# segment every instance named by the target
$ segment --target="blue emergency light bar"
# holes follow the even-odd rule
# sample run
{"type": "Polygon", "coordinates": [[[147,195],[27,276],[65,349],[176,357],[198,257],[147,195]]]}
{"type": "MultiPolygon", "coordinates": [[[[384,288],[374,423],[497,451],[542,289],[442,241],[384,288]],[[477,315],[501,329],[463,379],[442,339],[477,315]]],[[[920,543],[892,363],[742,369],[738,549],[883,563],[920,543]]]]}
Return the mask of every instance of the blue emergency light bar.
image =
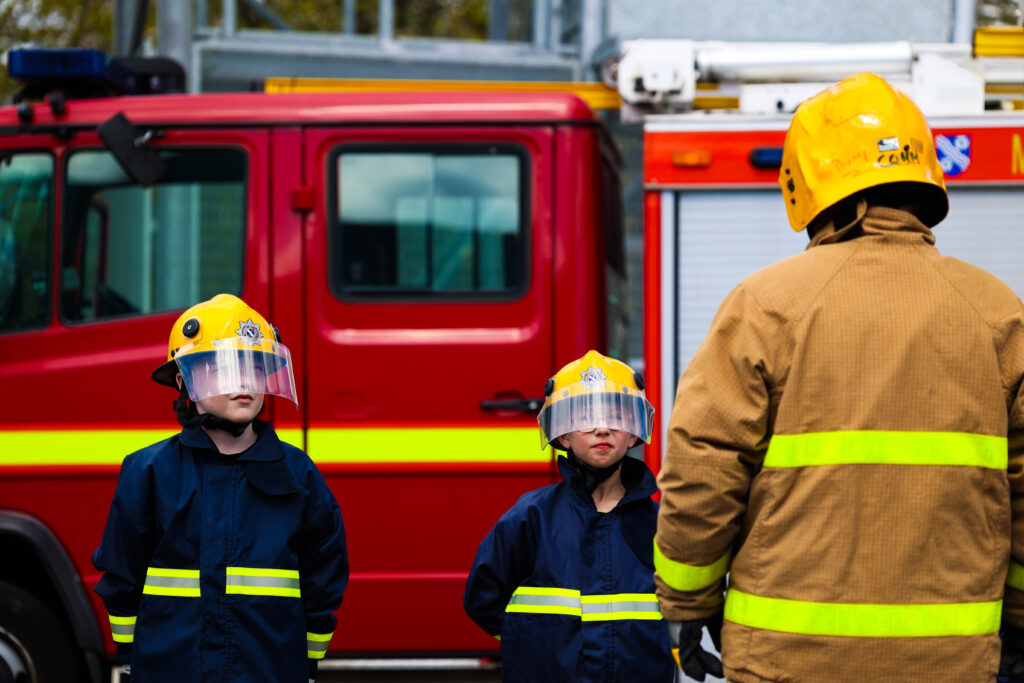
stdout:
{"type": "Polygon", "coordinates": [[[8,53],[8,70],[11,78],[29,86],[44,86],[51,89],[64,89],[75,90],[85,87],[102,88],[112,93],[126,92],[132,72],[99,50],[80,48],[24,48],[12,50],[8,53]]]}

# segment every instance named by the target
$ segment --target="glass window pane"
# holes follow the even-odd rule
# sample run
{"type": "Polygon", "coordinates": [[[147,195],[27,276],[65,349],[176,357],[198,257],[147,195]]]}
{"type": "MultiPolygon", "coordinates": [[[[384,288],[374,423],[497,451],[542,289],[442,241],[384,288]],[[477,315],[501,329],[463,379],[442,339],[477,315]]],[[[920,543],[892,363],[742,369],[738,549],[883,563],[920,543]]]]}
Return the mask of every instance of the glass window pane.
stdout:
{"type": "Polygon", "coordinates": [[[27,152],[0,155],[0,332],[42,327],[47,323],[51,279],[49,273],[51,234],[51,201],[53,190],[54,161],[50,154],[27,152]]]}
{"type": "Polygon", "coordinates": [[[93,150],[74,152],[69,159],[62,245],[61,312],[66,321],[89,321],[113,316],[138,315],[183,308],[221,292],[241,293],[244,253],[246,157],[237,149],[165,149],[158,150],[168,169],[155,185],[143,188],[130,180],[108,152],[93,150]]]}
{"type": "Polygon", "coordinates": [[[525,280],[526,248],[522,156],[516,151],[487,147],[478,152],[418,151],[342,151],[337,156],[336,220],[332,240],[333,283],[336,291],[363,294],[426,296],[509,293],[519,291],[525,280]]]}

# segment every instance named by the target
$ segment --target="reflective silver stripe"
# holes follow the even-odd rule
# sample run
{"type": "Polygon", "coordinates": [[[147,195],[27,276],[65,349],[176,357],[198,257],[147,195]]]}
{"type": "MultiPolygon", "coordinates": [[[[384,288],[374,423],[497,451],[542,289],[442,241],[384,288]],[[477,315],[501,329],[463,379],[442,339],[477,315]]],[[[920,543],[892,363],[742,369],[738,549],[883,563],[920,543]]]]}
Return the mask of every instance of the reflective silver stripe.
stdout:
{"type": "Polygon", "coordinates": [[[581,601],[579,597],[574,598],[565,596],[529,595],[514,594],[507,604],[514,605],[557,606],[562,607],[580,609],[581,605],[581,601]]]}
{"type": "Polygon", "coordinates": [[[112,640],[116,643],[133,643],[135,626],[137,618],[136,616],[117,616],[108,614],[111,628],[112,640]]]}
{"type": "Polygon", "coordinates": [[[661,613],[657,603],[626,601],[617,601],[615,602],[589,603],[586,602],[582,604],[582,614],[588,614],[619,612],[650,612],[661,613]]]}
{"type": "Polygon", "coordinates": [[[149,567],[147,573],[143,590],[143,594],[181,597],[200,597],[200,570],[189,570],[149,567]]]}
{"type": "Polygon", "coordinates": [[[513,594],[506,607],[506,612],[565,615],[579,617],[584,621],[601,621],[634,619],[639,620],[658,620],[662,618],[656,596],[652,593],[629,593],[598,595],[580,595],[579,591],[561,588],[519,587],[513,594]]]}
{"type": "Polygon", "coordinates": [[[320,652],[326,652],[329,645],[329,641],[321,641],[307,640],[307,648],[309,651],[320,652]]]}
{"type": "Polygon", "coordinates": [[[228,575],[227,580],[227,586],[268,587],[299,590],[301,581],[297,578],[285,578],[261,576],[246,576],[228,575]]]}

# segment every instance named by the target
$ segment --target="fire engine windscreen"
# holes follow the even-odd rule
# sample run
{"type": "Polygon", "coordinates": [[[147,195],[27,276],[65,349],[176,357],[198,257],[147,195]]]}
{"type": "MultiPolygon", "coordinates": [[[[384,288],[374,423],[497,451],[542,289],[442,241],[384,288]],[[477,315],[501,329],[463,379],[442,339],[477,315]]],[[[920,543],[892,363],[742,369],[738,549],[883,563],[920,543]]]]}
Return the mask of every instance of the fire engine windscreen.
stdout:
{"type": "Polygon", "coordinates": [[[298,406],[297,395],[289,349],[283,345],[265,338],[255,348],[245,339],[214,339],[215,349],[189,352],[187,347],[182,347],[174,357],[191,399],[196,402],[213,396],[229,394],[268,394],[288,399],[298,406]]]}
{"type": "Polygon", "coordinates": [[[540,412],[538,419],[543,447],[560,436],[574,431],[587,432],[600,428],[623,431],[638,437],[645,442],[650,442],[653,425],[654,410],[650,403],[639,393],[611,381],[577,382],[555,393],[563,396],[553,396],[540,412]]]}

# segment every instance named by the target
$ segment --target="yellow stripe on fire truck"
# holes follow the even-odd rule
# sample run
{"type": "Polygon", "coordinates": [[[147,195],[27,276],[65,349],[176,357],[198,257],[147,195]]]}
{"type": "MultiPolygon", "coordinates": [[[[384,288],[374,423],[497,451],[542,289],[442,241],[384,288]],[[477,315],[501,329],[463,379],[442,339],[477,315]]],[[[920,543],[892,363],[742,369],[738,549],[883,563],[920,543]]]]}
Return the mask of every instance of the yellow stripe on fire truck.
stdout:
{"type": "MultiPolygon", "coordinates": [[[[339,428],[313,428],[308,431],[305,445],[301,429],[281,429],[276,432],[282,441],[306,450],[316,463],[498,462],[511,463],[542,463],[550,461],[551,451],[539,449],[536,427],[391,427],[339,428]]],[[[119,465],[127,455],[174,435],[176,430],[133,429],[119,430],[103,429],[79,430],[0,430],[0,466],[83,465],[119,465]]]]}

